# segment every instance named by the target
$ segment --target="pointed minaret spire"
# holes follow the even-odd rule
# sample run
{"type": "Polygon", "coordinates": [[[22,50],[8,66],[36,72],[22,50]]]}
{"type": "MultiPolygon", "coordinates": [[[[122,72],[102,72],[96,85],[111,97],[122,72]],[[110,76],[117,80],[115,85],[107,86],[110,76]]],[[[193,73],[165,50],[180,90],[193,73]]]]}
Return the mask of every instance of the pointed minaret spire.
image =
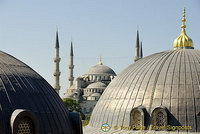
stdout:
{"type": "Polygon", "coordinates": [[[137,31],[136,44],[135,52],[135,56],[134,61],[136,62],[139,58],[139,28],[138,26],[137,31]]]}
{"type": "Polygon", "coordinates": [[[59,48],[59,44],[58,33],[58,27],[56,25],[56,39],[55,48],[59,48]]]}
{"type": "Polygon", "coordinates": [[[70,56],[73,56],[73,48],[72,37],[71,39],[71,45],[70,56]]]}
{"type": "Polygon", "coordinates": [[[59,63],[61,59],[59,56],[59,45],[58,32],[58,28],[57,28],[56,32],[56,36],[55,51],[55,59],[54,57],[55,69],[54,74],[53,74],[55,78],[54,88],[59,95],[60,86],[59,81],[60,74],[61,74],[59,70],[59,63]]]}
{"type": "Polygon", "coordinates": [[[140,43],[139,53],[139,57],[140,59],[143,58],[143,54],[142,45],[142,40],[140,43]]]}
{"type": "Polygon", "coordinates": [[[74,65],[73,62],[73,48],[72,37],[71,39],[71,43],[70,56],[69,70],[69,76],[68,81],[69,79],[69,89],[73,84],[74,77],[73,74],[74,65]]]}

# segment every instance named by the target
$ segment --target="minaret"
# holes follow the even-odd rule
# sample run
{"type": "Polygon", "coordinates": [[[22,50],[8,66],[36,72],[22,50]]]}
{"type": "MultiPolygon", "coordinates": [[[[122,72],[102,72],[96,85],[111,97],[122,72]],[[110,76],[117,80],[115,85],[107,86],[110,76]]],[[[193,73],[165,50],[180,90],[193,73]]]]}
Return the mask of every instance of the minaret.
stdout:
{"type": "Polygon", "coordinates": [[[59,45],[58,32],[58,28],[56,31],[56,36],[55,51],[55,56],[54,60],[55,66],[55,70],[53,74],[55,78],[54,88],[59,95],[60,86],[59,82],[59,78],[61,73],[59,70],[59,63],[61,59],[59,56],[59,45]]]}
{"type": "Polygon", "coordinates": [[[71,38],[71,43],[70,56],[69,70],[69,79],[68,77],[69,83],[69,89],[73,84],[73,79],[74,81],[73,72],[74,67],[73,62],[73,47],[72,40],[71,38]]]}
{"type": "Polygon", "coordinates": [[[139,51],[139,59],[143,58],[143,54],[142,45],[142,41],[140,42],[139,51]]]}
{"type": "Polygon", "coordinates": [[[136,42],[135,55],[134,61],[136,62],[139,58],[139,32],[137,28],[137,33],[136,42]]]}

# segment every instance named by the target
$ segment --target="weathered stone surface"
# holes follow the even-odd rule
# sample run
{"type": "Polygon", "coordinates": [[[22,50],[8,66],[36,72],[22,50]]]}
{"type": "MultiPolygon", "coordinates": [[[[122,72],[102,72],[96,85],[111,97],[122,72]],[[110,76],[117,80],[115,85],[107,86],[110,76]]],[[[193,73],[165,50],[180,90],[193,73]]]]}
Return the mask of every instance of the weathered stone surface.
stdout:
{"type": "MultiPolygon", "coordinates": [[[[113,125],[118,125],[129,124],[130,120],[130,113],[133,108],[140,106],[144,106],[149,114],[150,115],[155,108],[160,107],[165,107],[170,113],[168,118],[170,123],[174,122],[174,120],[178,121],[181,125],[186,126],[190,125],[193,129],[189,132],[200,132],[199,116],[196,115],[200,112],[199,98],[200,100],[200,86],[199,88],[200,80],[200,51],[193,49],[179,49],[175,50],[171,50],[158,53],[152,55],[139,60],[135,63],[129,66],[123,71],[108,85],[93,111],[89,125],[87,130],[99,130],[103,123],[108,123],[111,127],[112,133],[116,133],[112,129],[113,125]]],[[[146,131],[143,133],[160,133],[153,131],[146,131]]],[[[134,131],[130,131],[126,133],[130,133],[134,131]]],[[[175,125],[179,125],[176,122],[175,125]]],[[[170,131],[165,133],[171,133],[170,131]]],[[[90,131],[86,132],[89,134],[90,131]]],[[[121,131],[120,133],[125,133],[121,131]]]]}

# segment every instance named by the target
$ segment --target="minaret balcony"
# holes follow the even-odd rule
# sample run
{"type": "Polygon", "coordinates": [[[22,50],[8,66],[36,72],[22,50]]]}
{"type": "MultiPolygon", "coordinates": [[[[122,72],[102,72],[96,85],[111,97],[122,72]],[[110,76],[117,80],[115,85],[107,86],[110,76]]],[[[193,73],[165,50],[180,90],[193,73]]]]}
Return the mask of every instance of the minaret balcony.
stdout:
{"type": "Polygon", "coordinates": [[[59,58],[54,58],[54,62],[60,62],[61,58],[57,57],[59,58]]]}
{"type": "Polygon", "coordinates": [[[73,81],[74,79],[74,77],[69,77],[68,79],[69,81],[73,81]]]}
{"type": "Polygon", "coordinates": [[[74,67],[74,65],[69,65],[69,69],[73,69],[74,67]]]}
{"type": "Polygon", "coordinates": [[[56,76],[60,76],[61,72],[54,72],[53,75],[56,76]]]}

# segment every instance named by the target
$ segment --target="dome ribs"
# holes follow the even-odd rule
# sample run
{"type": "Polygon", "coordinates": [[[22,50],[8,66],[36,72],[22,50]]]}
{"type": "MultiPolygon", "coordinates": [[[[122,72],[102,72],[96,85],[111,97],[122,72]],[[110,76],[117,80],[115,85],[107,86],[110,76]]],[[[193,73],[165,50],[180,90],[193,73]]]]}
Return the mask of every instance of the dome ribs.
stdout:
{"type": "MultiPolygon", "coordinates": [[[[121,94],[120,99],[122,101],[119,101],[116,103],[117,107],[113,110],[110,112],[109,112],[112,118],[110,119],[112,123],[113,122],[117,122],[117,124],[118,125],[124,125],[122,120],[122,116],[121,118],[117,118],[119,117],[119,113],[120,114],[124,115],[127,107],[128,102],[130,99],[131,93],[130,93],[128,98],[127,96],[128,92],[130,92],[127,90],[130,90],[130,86],[133,81],[134,80],[130,78],[134,77],[136,81],[137,80],[136,77],[140,76],[138,75],[139,71],[143,72],[142,71],[142,69],[140,70],[140,69],[136,67],[137,68],[133,71],[130,71],[132,69],[129,69],[130,73],[128,74],[130,75],[124,75],[125,79],[126,78],[125,80],[129,79],[128,83],[123,82],[121,86],[120,88],[119,86],[119,91],[120,91],[124,94],[121,94]],[[126,90],[122,90],[121,87],[124,89],[126,88],[126,90]],[[123,85],[127,85],[127,87],[125,86],[123,85]],[[126,104],[123,104],[124,103],[126,104]]],[[[142,61],[139,65],[140,67],[143,66],[144,66],[149,63],[153,64],[149,61],[148,63],[142,63],[142,61]]],[[[116,125],[116,124],[112,124],[112,125],[116,125]]],[[[131,106],[132,108],[132,105],[128,105],[131,106]]],[[[120,95],[119,92],[118,95],[120,95]]]]}
{"type": "Polygon", "coordinates": [[[166,61],[170,56],[172,53],[173,55],[173,51],[168,51],[170,52],[165,53],[164,57],[162,58],[156,66],[156,67],[153,72],[155,78],[150,78],[153,79],[154,79],[154,83],[152,83],[153,85],[152,84],[152,89],[150,95],[151,95],[150,97],[149,108],[148,106],[147,110],[150,114],[154,109],[155,108],[159,106],[161,106],[161,104],[162,98],[158,98],[158,96],[161,96],[162,92],[163,91],[159,91],[161,86],[157,84],[159,81],[159,79],[158,79],[162,69],[166,61]],[[159,65],[160,63],[160,67],[159,65]]]}
{"type": "MultiPolygon", "coordinates": [[[[194,107],[192,108],[194,108],[193,115],[195,118],[194,127],[195,125],[195,131],[198,132],[200,131],[200,126],[197,124],[200,124],[200,120],[196,118],[199,118],[197,114],[199,113],[200,109],[200,98],[197,96],[200,94],[199,83],[200,83],[199,78],[200,68],[198,71],[197,66],[199,66],[200,61],[198,59],[198,54],[197,52],[195,53],[191,53],[191,57],[192,57],[194,66],[191,66],[191,63],[190,65],[191,71],[196,73],[191,73],[193,74],[192,77],[193,92],[192,93],[193,97],[191,98],[195,98],[193,100],[194,107]]],[[[190,125],[190,122],[189,123],[190,125]]]]}
{"type": "MultiPolygon", "coordinates": [[[[95,111],[98,111],[100,113],[102,113],[91,117],[91,119],[94,118],[94,122],[91,123],[95,123],[92,125],[97,126],[97,125],[101,126],[103,121],[102,120],[104,117],[104,113],[100,111],[103,111],[106,106],[107,105],[111,103],[110,102],[110,101],[109,100],[113,98],[114,99],[118,92],[117,93],[117,89],[119,89],[118,85],[119,87],[120,83],[124,81],[125,80],[120,80],[121,81],[117,82],[115,87],[111,87],[116,89],[115,90],[115,92],[114,92],[111,90],[105,90],[103,94],[106,96],[102,97],[101,97],[99,101],[102,101],[108,100],[109,102],[106,103],[105,104],[105,105],[102,106],[103,103],[104,104],[103,101],[102,104],[100,103],[98,103],[96,104],[100,106],[95,106],[94,110],[93,109],[93,113],[95,111]],[[98,124],[98,123],[95,122],[102,122],[98,124]],[[116,86],[118,88],[115,88],[116,86]],[[112,94],[112,96],[109,95],[112,94]]],[[[117,77],[112,81],[114,82],[119,80],[118,77],[117,77]]],[[[113,103],[112,107],[115,107],[113,106],[117,104],[118,103],[113,103]]],[[[125,73],[128,74],[128,72],[131,72],[131,70],[130,70],[127,72],[125,73]]],[[[122,78],[126,78],[125,76],[122,78]]],[[[116,101],[118,100],[113,100],[116,101]]],[[[139,65],[138,66],[139,68],[139,65]]]]}
{"type": "MultiPolygon", "coordinates": [[[[38,120],[40,128],[39,131],[40,134],[53,133],[60,134],[67,133],[71,134],[75,131],[72,128],[71,123],[69,120],[69,116],[67,110],[62,101],[58,95],[50,85],[38,74],[32,69],[25,64],[13,57],[5,53],[0,51],[0,87],[5,90],[0,90],[0,95],[1,105],[4,111],[0,114],[1,122],[0,121],[1,130],[6,130],[10,131],[10,116],[15,109],[27,109],[33,112],[36,116],[38,120]],[[11,101],[12,107],[7,104],[6,100],[6,91],[8,96],[9,96],[11,101]],[[1,104],[6,103],[5,107],[1,104]]],[[[5,131],[3,132],[10,133],[5,131]]]]}
{"type": "Polygon", "coordinates": [[[153,68],[156,62],[161,58],[163,57],[162,56],[155,58],[151,58],[151,60],[149,60],[150,65],[146,64],[145,66],[147,66],[138,71],[136,75],[140,76],[139,77],[138,79],[134,79],[132,83],[131,81],[130,87],[131,85],[135,85],[134,88],[134,90],[132,90],[130,99],[129,100],[130,102],[132,98],[133,100],[133,104],[129,102],[130,105],[127,105],[130,107],[126,107],[123,118],[122,123],[128,124],[130,119],[129,120],[130,116],[130,110],[134,108],[135,107],[141,106],[143,104],[144,96],[146,92],[146,90],[145,86],[142,86],[143,80],[146,79],[144,78],[149,76],[146,74],[150,73],[149,77],[151,77],[151,73],[154,69],[153,68]],[[147,68],[149,68],[149,70],[146,69],[147,68]],[[152,71],[149,71],[151,70],[152,68],[152,71]],[[139,72],[140,70],[141,72],[141,73],[139,72]],[[140,99],[135,99],[138,98],[140,99]],[[135,84],[134,83],[135,80],[135,84]],[[136,86],[137,85],[139,86],[136,86]],[[136,89],[138,90],[135,90],[136,89]]]}
{"type": "MultiPolygon", "coordinates": [[[[91,120],[89,124],[90,129],[94,132],[104,123],[108,123],[112,127],[116,125],[130,126],[130,113],[132,109],[140,106],[144,106],[150,116],[152,111],[156,108],[160,107],[166,108],[167,111],[168,123],[173,126],[190,126],[193,128],[190,130],[182,130],[182,131],[191,133],[192,132],[200,132],[199,124],[200,122],[200,117],[196,115],[200,112],[200,54],[200,50],[190,49],[176,49],[155,54],[144,58],[128,67],[117,76],[109,85],[105,90],[102,96],[96,106],[93,112],[91,120]]],[[[118,129],[118,131],[110,130],[109,133],[137,133],[138,131],[123,131],[118,129]]],[[[152,133],[152,131],[139,131],[139,133],[152,133]]],[[[172,133],[167,131],[161,133],[172,133]]]]}

